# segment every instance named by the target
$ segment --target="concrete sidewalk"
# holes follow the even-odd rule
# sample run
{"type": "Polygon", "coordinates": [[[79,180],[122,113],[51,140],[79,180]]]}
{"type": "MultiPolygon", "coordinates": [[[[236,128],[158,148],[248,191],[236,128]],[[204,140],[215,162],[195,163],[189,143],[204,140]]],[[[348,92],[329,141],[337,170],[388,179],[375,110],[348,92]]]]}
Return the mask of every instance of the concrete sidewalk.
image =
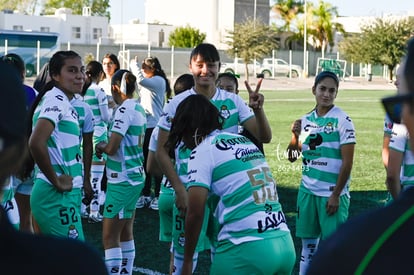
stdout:
{"type": "MultiPolygon", "coordinates": [[[[286,77],[277,77],[273,79],[267,78],[263,80],[261,89],[262,91],[269,90],[277,91],[280,90],[304,90],[311,89],[314,81],[314,77],[304,78],[292,78],[290,79],[286,77]]],[[[360,77],[356,77],[352,78],[348,78],[340,81],[339,90],[396,90],[395,85],[380,77],[373,77],[372,81],[368,81],[366,78],[360,77]]],[[[239,81],[239,90],[246,90],[244,83],[245,78],[242,75],[239,81]]],[[[34,77],[26,78],[25,84],[32,86],[35,79],[34,77]]],[[[249,77],[250,86],[254,87],[257,82],[257,79],[253,77],[249,77]]]]}
{"type": "MultiPolygon", "coordinates": [[[[380,77],[375,77],[369,82],[366,78],[360,77],[354,77],[353,78],[349,78],[340,81],[339,90],[395,90],[396,92],[396,88],[394,84],[380,77]]],[[[286,77],[277,77],[274,79],[263,79],[261,90],[302,90],[311,89],[314,83],[314,77],[304,78],[294,78],[290,79],[286,77]]],[[[243,83],[245,79],[244,80],[243,75],[239,80],[239,90],[245,90],[245,87],[243,83]]],[[[258,80],[256,78],[250,77],[249,81],[251,86],[254,86],[258,80]]]]}

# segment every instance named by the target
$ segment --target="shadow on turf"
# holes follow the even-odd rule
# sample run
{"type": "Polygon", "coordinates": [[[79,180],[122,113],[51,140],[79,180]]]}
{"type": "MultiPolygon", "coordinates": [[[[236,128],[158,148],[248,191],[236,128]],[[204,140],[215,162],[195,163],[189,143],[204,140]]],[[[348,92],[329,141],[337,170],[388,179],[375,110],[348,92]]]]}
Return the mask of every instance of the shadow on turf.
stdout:
{"type": "MultiPolygon", "coordinates": [[[[136,249],[135,267],[147,270],[151,270],[155,273],[168,274],[169,254],[169,243],[158,241],[159,227],[159,220],[158,211],[146,208],[141,209],[137,209],[134,226],[134,234],[136,249]]],[[[298,264],[300,253],[301,244],[299,239],[295,237],[295,226],[296,204],[297,188],[286,188],[279,186],[278,188],[279,198],[287,218],[287,221],[292,234],[296,249],[297,259],[293,274],[298,274],[298,264]]],[[[351,193],[350,217],[357,215],[368,210],[384,206],[387,196],[387,191],[356,191],[351,193]]],[[[102,244],[102,223],[90,224],[84,220],[83,224],[86,241],[97,248],[104,255],[102,244]]],[[[206,251],[199,254],[199,262],[195,274],[209,274],[210,260],[210,254],[206,251]]],[[[152,274],[146,273],[134,272],[134,274],[152,274]]]]}

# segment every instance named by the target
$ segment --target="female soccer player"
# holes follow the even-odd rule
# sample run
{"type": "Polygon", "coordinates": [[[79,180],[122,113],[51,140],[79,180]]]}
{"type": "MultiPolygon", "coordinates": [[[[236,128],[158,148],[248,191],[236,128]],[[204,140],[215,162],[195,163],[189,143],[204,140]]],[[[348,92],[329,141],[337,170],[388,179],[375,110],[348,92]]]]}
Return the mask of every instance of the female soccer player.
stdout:
{"type": "Polygon", "coordinates": [[[109,273],[131,274],[135,256],[135,248],[133,230],[133,225],[135,214],[135,206],[144,183],[145,177],[143,166],[143,150],[142,146],[146,127],[145,111],[142,107],[133,97],[137,87],[136,78],[132,73],[126,70],[118,70],[112,78],[112,95],[114,100],[119,106],[116,110],[109,128],[109,143],[102,142],[96,145],[96,154],[100,158],[104,152],[108,155],[106,170],[108,181],[106,198],[104,208],[103,231],[103,244],[105,251],[105,260],[109,273]]]}
{"type": "Polygon", "coordinates": [[[193,256],[202,226],[205,206],[208,197],[214,197],[217,201],[213,215],[218,224],[216,226],[218,230],[217,244],[210,274],[291,274],[295,260],[295,249],[277,193],[276,182],[262,153],[257,146],[244,136],[220,131],[224,121],[216,107],[203,95],[190,95],[179,104],[172,126],[168,141],[168,147],[173,148],[183,142],[187,148],[192,150],[188,165],[188,205],[185,222],[185,240],[184,259],[182,274],[192,274],[193,262],[193,256]]]}

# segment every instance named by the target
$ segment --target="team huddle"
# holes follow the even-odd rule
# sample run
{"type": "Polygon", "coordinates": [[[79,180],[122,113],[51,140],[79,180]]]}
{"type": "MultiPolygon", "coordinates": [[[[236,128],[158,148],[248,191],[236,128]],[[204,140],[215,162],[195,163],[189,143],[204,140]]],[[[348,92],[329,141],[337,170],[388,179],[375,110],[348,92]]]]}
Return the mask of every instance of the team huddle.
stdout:
{"type": "MultiPolygon", "coordinates": [[[[159,211],[159,241],[171,243],[170,274],[192,274],[196,269],[199,252],[209,250],[211,254],[210,274],[292,274],[296,260],[296,252],[277,189],[277,180],[273,175],[264,155],[263,144],[272,141],[272,131],[264,110],[264,96],[260,92],[261,78],[254,89],[245,81],[248,97],[247,104],[238,94],[238,78],[230,73],[219,74],[220,56],[214,45],[203,42],[191,51],[189,66],[190,73],[179,76],[172,88],[156,56],[145,58],[142,62],[137,58],[131,61],[129,70],[121,69],[115,54],[105,54],[102,63],[93,60],[84,67],[81,57],[74,51],[60,51],[55,53],[36,82],[35,89],[26,89],[28,118],[26,135],[28,148],[23,164],[5,180],[2,202],[10,223],[21,230],[84,241],[82,218],[94,223],[102,222],[102,237],[105,273],[114,274],[132,274],[135,256],[134,221],[137,208],[147,206],[159,211]],[[151,197],[152,183],[155,191],[151,197]]],[[[303,240],[298,273],[314,272],[311,260],[319,248],[348,218],[350,199],[349,188],[356,141],[355,128],[351,118],[333,102],[338,94],[339,80],[335,73],[324,71],[316,76],[312,90],[316,103],[312,111],[294,121],[291,128],[292,138],[286,149],[291,163],[301,158],[303,168],[297,200],[296,236],[303,240]]],[[[3,60],[14,66],[21,61],[17,55],[3,60]]]]}

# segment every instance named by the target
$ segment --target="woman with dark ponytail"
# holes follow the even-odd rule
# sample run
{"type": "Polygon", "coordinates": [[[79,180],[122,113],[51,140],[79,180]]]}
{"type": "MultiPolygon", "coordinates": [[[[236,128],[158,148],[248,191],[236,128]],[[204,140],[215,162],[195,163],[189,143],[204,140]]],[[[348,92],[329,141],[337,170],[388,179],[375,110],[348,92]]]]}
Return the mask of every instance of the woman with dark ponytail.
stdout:
{"type": "Polygon", "coordinates": [[[103,153],[107,154],[106,172],[107,180],[107,189],[103,218],[103,246],[105,250],[105,260],[109,274],[117,270],[122,274],[132,274],[132,269],[135,257],[135,248],[133,230],[133,226],[135,214],[135,206],[144,184],[145,176],[143,165],[144,160],[142,147],[146,126],[146,117],[143,107],[133,98],[136,90],[136,77],[130,72],[126,70],[119,70],[112,77],[111,81],[112,97],[118,106],[109,125],[109,143],[101,142],[96,145],[95,149],[98,159],[103,153]]]}
{"type": "MultiPolygon", "coordinates": [[[[144,168],[147,161],[149,141],[152,133],[157,124],[162,112],[166,98],[171,98],[171,89],[169,81],[159,62],[158,58],[154,57],[146,57],[140,65],[137,56],[131,63],[131,70],[137,77],[137,81],[140,86],[140,102],[145,110],[147,119],[147,129],[145,134],[145,138],[143,146],[144,150],[144,160],[145,158],[144,168]]],[[[153,209],[158,211],[158,201],[162,177],[153,176],[147,172],[147,176],[142,194],[137,203],[137,208],[141,208],[148,206],[153,209]],[[151,198],[151,185],[153,179],[155,184],[154,194],[154,198],[151,198]]]]}
{"type": "MultiPolygon", "coordinates": [[[[103,65],[97,61],[90,61],[86,67],[86,80],[83,93],[83,99],[92,109],[94,117],[94,129],[93,140],[94,148],[100,141],[108,142],[107,131],[108,124],[110,117],[110,112],[108,106],[108,100],[106,95],[104,89],[99,86],[100,80],[104,74],[103,65]]],[[[91,169],[91,183],[94,193],[92,201],[90,203],[90,211],[88,214],[86,204],[82,204],[82,209],[81,213],[83,218],[89,218],[89,222],[100,222],[103,218],[99,210],[102,199],[100,198],[104,196],[101,185],[105,171],[106,154],[100,160],[93,153],[91,169]]]]}
{"type": "Polygon", "coordinates": [[[51,58],[49,64],[49,74],[51,79],[40,92],[32,107],[33,130],[29,140],[29,149],[36,165],[35,169],[34,184],[30,201],[33,215],[35,232],[83,240],[84,236],[80,217],[81,189],[83,184],[82,169],[82,160],[80,148],[80,129],[77,112],[71,104],[74,95],[81,92],[84,84],[85,78],[84,68],[81,57],[74,51],[58,51],[51,58]]]}

